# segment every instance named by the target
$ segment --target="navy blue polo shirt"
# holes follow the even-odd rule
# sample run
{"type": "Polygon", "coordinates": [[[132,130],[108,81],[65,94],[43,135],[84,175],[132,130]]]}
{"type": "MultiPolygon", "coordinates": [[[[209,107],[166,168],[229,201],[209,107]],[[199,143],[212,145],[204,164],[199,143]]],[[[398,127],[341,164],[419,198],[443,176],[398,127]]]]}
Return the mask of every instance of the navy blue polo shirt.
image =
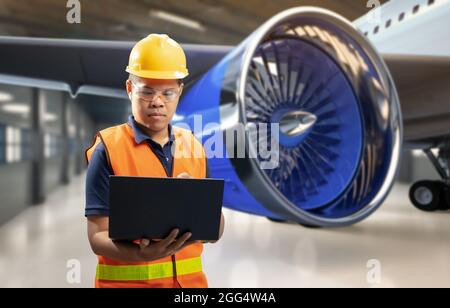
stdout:
{"type": "MultiPolygon", "coordinates": [[[[114,174],[109,165],[107,159],[106,150],[103,143],[99,143],[93,152],[88,167],[86,181],[86,201],[85,216],[109,216],[109,176],[114,174]]],[[[136,143],[140,144],[144,142],[149,146],[158,158],[169,176],[171,176],[173,164],[171,148],[175,139],[173,133],[172,127],[169,123],[169,141],[163,146],[154,141],[141,130],[138,125],[133,116],[130,116],[127,124],[132,128],[136,143]]],[[[207,165],[207,177],[209,177],[209,169],[207,165]]]]}

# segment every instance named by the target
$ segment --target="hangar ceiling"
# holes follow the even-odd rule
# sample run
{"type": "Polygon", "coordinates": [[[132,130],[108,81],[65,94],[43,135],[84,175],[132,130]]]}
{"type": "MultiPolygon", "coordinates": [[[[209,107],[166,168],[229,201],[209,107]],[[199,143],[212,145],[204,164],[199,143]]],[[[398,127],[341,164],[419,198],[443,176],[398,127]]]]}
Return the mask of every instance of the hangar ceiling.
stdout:
{"type": "Polygon", "coordinates": [[[137,40],[152,32],[159,33],[169,33],[180,42],[233,45],[238,43],[266,20],[277,13],[291,7],[312,5],[327,8],[353,20],[369,11],[366,0],[212,0],[91,0],[80,0],[81,6],[81,24],[70,24],[65,20],[68,10],[66,0],[0,0],[0,35],[9,35],[39,37],[121,40],[137,40]]]}

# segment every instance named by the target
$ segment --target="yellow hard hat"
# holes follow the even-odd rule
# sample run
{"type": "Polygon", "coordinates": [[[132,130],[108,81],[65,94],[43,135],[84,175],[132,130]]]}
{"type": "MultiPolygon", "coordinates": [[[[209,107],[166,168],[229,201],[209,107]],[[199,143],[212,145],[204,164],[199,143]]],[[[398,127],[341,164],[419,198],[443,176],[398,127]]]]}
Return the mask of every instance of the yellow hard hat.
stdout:
{"type": "Polygon", "coordinates": [[[132,49],[129,59],[129,64],[126,69],[127,72],[136,76],[144,78],[161,79],[182,79],[189,75],[186,65],[186,56],[181,46],[167,35],[163,34],[150,34],[150,35],[138,42],[132,49]]]}

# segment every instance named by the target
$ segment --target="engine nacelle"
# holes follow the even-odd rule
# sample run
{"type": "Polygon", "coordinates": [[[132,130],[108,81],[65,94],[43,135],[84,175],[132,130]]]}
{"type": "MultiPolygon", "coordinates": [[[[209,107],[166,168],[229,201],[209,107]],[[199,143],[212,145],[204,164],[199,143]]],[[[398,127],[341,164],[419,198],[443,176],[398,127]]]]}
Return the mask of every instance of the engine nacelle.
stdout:
{"type": "MultiPolygon", "coordinates": [[[[242,126],[246,127],[245,134],[238,134],[235,142],[223,137],[223,152],[229,155],[224,158],[212,157],[208,160],[213,177],[226,179],[224,205],[232,209],[278,219],[295,221],[305,225],[329,227],[350,225],[363,219],[375,211],[385,199],[393,184],[398,165],[402,138],[402,124],[399,102],[394,83],[384,62],[364,36],[342,17],[326,10],[309,7],[300,7],[287,10],[273,17],[246,39],[198,81],[188,92],[179,106],[175,122],[188,122],[195,133],[194,114],[202,114],[203,128],[210,122],[220,123],[220,130],[224,136],[242,126]],[[269,129],[268,136],[277,137],[279,163],[277,168],[260,168],[264,160],[260,155],[252,156],[257,150],[249,128],[256,123],[279,123],[276,135],[269,129]],[[237,144],[245,144],[245,158],[235,157],[237,144]]],[[[211,132],[206,128],[199,137],[205,144],[211,132]]]]}

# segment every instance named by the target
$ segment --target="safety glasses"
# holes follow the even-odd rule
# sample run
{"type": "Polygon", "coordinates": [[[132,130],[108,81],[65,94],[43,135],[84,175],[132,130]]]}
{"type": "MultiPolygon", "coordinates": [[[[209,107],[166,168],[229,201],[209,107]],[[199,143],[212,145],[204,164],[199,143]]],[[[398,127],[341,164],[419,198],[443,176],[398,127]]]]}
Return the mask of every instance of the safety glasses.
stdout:
{"type": "Polygon", "coordinates": [[[145,85],[136,84],[135,82],[132,82],[133,87],[132,89],[133,93],[143,100],[148,101],[152,101],[156,99],[156,97],[160,97],[164,102],[170,103],[175,101],[179,96],[181,92],[181,87],[177,88],[173,88],[161,90],[157,90],[149,87],[145,85]]]}

